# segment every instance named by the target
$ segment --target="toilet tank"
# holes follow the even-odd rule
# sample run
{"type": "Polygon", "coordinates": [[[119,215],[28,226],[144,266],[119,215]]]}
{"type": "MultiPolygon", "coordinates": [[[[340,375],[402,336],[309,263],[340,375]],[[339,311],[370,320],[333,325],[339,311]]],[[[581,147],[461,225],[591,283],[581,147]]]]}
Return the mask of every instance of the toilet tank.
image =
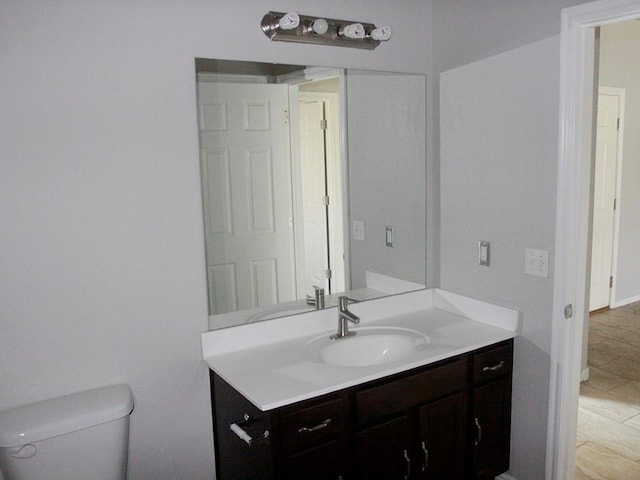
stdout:
{"type": "Polygon", "coordinates": [[[0,412],[0,470],[5,480],[126,480],[130,413],[133,408],[133,398],[129,385],[114,385],[76,393],[6,410],[0,412]]]}

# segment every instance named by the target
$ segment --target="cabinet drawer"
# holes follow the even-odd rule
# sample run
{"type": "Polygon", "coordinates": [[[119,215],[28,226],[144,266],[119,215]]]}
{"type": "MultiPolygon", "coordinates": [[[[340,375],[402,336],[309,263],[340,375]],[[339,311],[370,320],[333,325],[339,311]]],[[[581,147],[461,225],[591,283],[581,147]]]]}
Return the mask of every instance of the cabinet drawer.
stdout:
{"type": "Polygon", "coordinates": [[[399,412],[405,409],[463,390],[467,381],[467,363],[465,358],[419,373],[358,392],[355,396],[356,412],[356,420],[359,424],[367,422],[383,416],[399,412]]]}
{"type": "Polygon", "coordinates": [[[284,452],[300,451],[344,431],[347,423],[348,407],[345,397],[335,399],[320,403],[288,413],[282,414],[279,418],[279,436],[281,440],[281,446],[284,452]]]}
{"type": "Polygon", "coordinates": [[[512,345],[512,341],[499,347],[476,354],[472,356],[472,380],[474,384],[480,383],[490,379],[512,373],[512,356],[513,352],[512,345]]]}

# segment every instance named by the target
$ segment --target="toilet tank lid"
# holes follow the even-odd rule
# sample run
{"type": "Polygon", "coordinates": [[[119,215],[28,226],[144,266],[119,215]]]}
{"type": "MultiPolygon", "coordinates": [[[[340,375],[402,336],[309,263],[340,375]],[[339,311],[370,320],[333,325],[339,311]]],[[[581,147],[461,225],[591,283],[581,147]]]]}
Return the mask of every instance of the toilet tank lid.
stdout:
{"type": "Polygon", "coordinates": [[[109,422],[130,414],[133,409],[133,398],[130,386],[123,384],[118,384],[75,393],[5,410],[0,412],[0,447],[11,447],[39,441],[109,422]]]}

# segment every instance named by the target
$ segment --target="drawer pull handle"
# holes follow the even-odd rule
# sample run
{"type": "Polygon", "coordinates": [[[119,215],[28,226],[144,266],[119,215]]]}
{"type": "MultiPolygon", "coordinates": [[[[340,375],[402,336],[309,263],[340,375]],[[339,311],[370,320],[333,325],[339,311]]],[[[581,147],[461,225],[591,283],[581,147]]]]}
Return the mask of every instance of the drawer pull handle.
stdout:
{"type": "Polygon", "coordinates": [[[421,444],[421,448],[423,452],[424,456],[424,462],[421,469],[422,472],[426,471],[426,470],[429,466],[429,453],[424,441],[422,441],[421,444]]]}
{"type": "Polygon", "coordinates": [[[491,372],[499,370],[505,366],[505,362],[504,361],[500,361],[498,364],[491,366],[486,366],[481,370],[484,372],[491,372]]]}
{"type": "Polygon", "coordinates": [[[252,446],[256,444],[264,441],[268,441],[269,434],[269,430],[265,430],[259,437],[254,438],[241,427],[246,426],[250,424],[252,421],[251,417],[247,414],[244,414],[243,419],[239,421],[230,424],[230,429],[241,439],[250,446],[252,446]]]}
{"type": "Polygon", "coordinates": [[[482,439],[482,428],[477,417],[475,417],[476,436],[475,443],[475,447],[479,445],[482,439]]]}
{"type": "Polygon", "coordinates": [[[411,462],[406,449],[404,450],[403,451],[404,458],[406,465],[406,469],[405,473],[404,478],[406,480],[410,477],[411,473],[411,462]]]}
{"type": "Polygon", "coordinates": [[[303,427],[299,428],[298,432],[301,433],[309,433],[317,431],[325,428],[329,426],[332,421],[331,419],[326,419],[317,425],[312,427],[303,427]]]}

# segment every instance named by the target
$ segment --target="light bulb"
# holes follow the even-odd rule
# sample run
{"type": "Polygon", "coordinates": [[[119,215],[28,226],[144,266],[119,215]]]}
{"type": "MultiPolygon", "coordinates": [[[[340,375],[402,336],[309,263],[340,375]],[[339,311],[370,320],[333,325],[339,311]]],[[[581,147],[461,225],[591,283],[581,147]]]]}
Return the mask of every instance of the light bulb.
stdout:
{"type": "Polygon", "coordinates": [[[355,23],[344,26],[340,31],[340,35],[348,38],[355,39],[361,39],[365,37],[365,33],[364,26],[360,23],[355,23]]]}
{"type": "Polygon", "coordinates": [[[322,35],[326,33],[327,33],[329,26],[327,20],[320,18],[318,18],[313,22],[312,27],[312,31],[317,34],[322,35]]]}
{"type": "Polygon", "coordinates": [[[391,37],[391,28],[388,26],[378,27],[373,29],[370,33],[370,37],[374,40],[381,41],[388,41],[391,37]]]}
{"type": "Polygon", "coordinates": [[[298,14],[294,12],[291,12],[284,15],[278,22],[278,27],[283,30],[291,30],[297,28],[300,23],[300,18],[298,14]]]}

